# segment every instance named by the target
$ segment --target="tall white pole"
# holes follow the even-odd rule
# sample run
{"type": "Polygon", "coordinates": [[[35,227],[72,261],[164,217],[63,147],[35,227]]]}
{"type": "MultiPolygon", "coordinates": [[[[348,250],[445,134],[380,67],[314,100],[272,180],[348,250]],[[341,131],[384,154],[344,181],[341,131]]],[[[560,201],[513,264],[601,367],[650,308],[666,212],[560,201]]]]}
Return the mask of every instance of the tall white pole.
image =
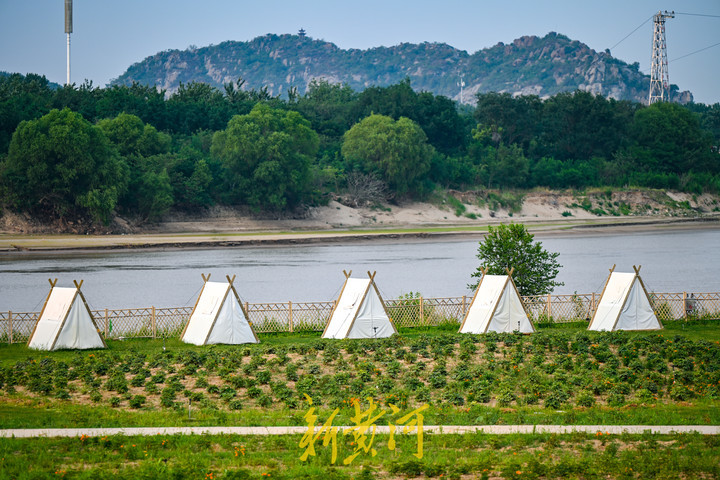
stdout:
{"type": "Polygon", "coordinates": [[[65,31],[67,38],[67,72],[66,85],[70,86],[71,79],[70,56],[70,35],[73,31],[72,12],[72,0],[65,0],[65,31]]]}
{"type": "Polygon", "coordinates": [[[70,55],[70,33],[66,33],[67,41],[67,74],[66,85],[70,85],[71,81],[71,76],[70,55]]]}

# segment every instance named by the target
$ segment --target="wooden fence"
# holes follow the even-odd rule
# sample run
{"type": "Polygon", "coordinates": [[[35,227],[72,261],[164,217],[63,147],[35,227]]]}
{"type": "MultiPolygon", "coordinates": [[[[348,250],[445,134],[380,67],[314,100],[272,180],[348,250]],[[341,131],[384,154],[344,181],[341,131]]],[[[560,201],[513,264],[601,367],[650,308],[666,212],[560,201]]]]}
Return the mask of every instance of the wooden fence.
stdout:
{"type": "MultiPolygon", "coordinates": [[[[148,308],[94,310],[92,313],[104,338],[136,338],[141,337],[158,338],[179,336],[192,311],[192,307],[148,308]]],[[[249,317],[257,333],[312,331],[322,331],[334,307],[332,302],[245,303],[249,317]]],[[[397,327],[419,327],[461,322],[473,297],[463,297],[393,299],[384,301],[389,314],[397,327]]],[[[590,320],[601,296],[594,294],[523,296],[526,310],[534,323],[552,322],[560,323],[590,320]]],[[[650,293],[650,299],[657,316],[662,320],[676,320],[698,318],[720,318],[720,293],[650,293]]],[[[0,312],[0,343],[21,343],[27,342],[40,312],[10,312],[0,312]]]]}

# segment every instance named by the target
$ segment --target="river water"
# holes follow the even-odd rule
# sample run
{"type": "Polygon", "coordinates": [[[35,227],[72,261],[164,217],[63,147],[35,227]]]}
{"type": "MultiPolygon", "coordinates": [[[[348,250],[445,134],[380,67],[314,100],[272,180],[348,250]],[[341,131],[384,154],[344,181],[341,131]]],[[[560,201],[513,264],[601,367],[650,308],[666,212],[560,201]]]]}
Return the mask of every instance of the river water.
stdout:
{"type": "MultiPolygon", "coordinates": [[[[85,280],[82,289],[92,309],[115,308],[192,306],[202,285],[201,273],[212,273],[212,280],[224,279],[225,274],[236,275],[235,285],[242,300],[251,302],[326,301],[336,298],[344,281],[343,270],[353,270],[353,276],[364,276],[368,270],[377,271],[376,282],[384,298],[394,298],[409,292],[420,292],[426,297],[462,296],[472,294],[466,287],[479,263],[476,257],[479,236],[476,240],[386,242],[379,240],[364,243],[221,248],[192,250],[130,251],[52,255],[0,255],[0,311],[28,312],[40,310],[49,290],[48,278],[59,278],[58,286],[72,286],[72,279],[85,280]]],[[[557,279],[566,285],[556,289],[555,293],[588,293],[601,291],[611,265],[617,264],[616,271],[632,272],[632,265],[642,265],[641,275],[649,292],[720,292],[720,229],[658,231],[627,234],[599,234],[535,236],[547,250],[560,253],[558,260],[563,266],[557,279]]]]}

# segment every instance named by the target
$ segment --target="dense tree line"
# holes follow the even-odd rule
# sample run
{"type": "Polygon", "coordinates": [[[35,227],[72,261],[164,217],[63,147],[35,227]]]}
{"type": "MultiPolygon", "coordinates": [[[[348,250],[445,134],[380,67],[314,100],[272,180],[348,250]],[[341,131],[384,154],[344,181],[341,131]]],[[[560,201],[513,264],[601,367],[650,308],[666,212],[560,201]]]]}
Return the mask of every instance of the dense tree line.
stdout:
{"type": "Polygon", "coordinates": [[[89,83],[58,88],[39,75],[0,75],[0,201],[3,208],[24,211],[47,219],[89,217],[106,223],[114,211],[141,222],[156,220],[171,208],[192,211],[215,204],[246,205],[256,210],[278,213],[321,202],[331,193],[353,197],[354,204],[386,198],[423,197],[437,187],[464,189],[491,188],[582,188],[598,186],[633,186],[719,192],[720,188],[720,105],[662,103],[651,106],[609,99],[584,92],[563,93],[547,99],[496,93],[478,95],[476,108],[459,107],[446,97],[412,90],[409,80],[387,87],[372,87],[358,93],[347,86],[314,81],[303,96],[291,89],[286,100],[269,94],[267,89],[245,90],[242,80],[219,89],[198,82],[182,86],[173,94],[138,84],[98,88],[89,83]],[[362,189],[379,193],[379,197],[363,195],[362,189]]]}

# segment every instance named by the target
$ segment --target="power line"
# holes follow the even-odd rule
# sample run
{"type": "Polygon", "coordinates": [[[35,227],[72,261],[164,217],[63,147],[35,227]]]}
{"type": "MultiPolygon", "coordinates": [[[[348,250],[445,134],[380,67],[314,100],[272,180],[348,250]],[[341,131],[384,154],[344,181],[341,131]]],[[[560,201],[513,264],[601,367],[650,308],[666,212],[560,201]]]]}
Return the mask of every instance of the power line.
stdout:
{"type": "Polygon", "coordinates": [[[641,24],[631,32],[618,42],[609,49],[611,51],[621,43],[633,34],[647,23],[654,17],[652,15],[641,24]]]}
{"type": "Polygon", "coordinates": [[[716,18],[720,18],[720,15],[699,14],[690,13],[676,12],[675,12],[677,16],[678,15],[696,16],[705,17],[716,18]]]}
{"type": "MultiPolygon", "coordinates": [[[[612,50],[611,51],[623,42],[641,28],[653,18],[653,16],[650,16],[637,27],[619,41],[608,50],[612,50]]],[[[675,12],[676,15],[694,16],[714,18],[720,18],[720,15],[700,14],[695,13],[679,12],[675,12]]],[[[697,53],[708,48],[711,48],[712,46],[692,53],[685,56],[687,56],[697,53]]],[[[683,56],[679,58],[684,58],[683,56]]]]}
{"type": "Polygon", "coordinates": [[[709,49],[717,46],[720,45],[720,42],[711,45],[698,50],[676,58],[670,61],[673,62],[682,59],[709,49]]]}

